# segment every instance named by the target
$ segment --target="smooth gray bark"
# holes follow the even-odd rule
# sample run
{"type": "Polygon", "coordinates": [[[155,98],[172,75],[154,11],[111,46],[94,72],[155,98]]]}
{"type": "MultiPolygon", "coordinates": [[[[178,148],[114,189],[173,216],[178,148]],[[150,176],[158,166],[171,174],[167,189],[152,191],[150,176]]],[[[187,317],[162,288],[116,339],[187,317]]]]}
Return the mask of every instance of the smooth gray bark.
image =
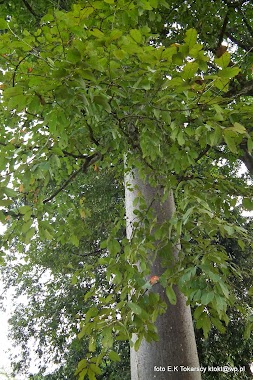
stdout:
{"type": "MultiPolygon", "coordinates": [[[[162,380],[201,380],[201,374],[197,371],[182,371],[181,366],[199,368],[199,363],[192,320],[190,307],[186,305],[186,299],[176,288],[174,289],[177,295],[177,305],[170,305],[163,288],[158,284],[154,288],[166,303],[168,308],[166,313],[158,317],[156,324],[159,335],[159,341],[151,343],[143,342],[137,352],[131,347],[131,380],[149,380],[153,379],[162,380]]],[[[157,188],[153,188],[147,183],[144,184],[140,179],[136,170],[125,175],[125,197],[127,224],[127,236],[130,240],[133,230],[132,225],[136,218],[134,211],[133,201],[138,195],[139,191],[142,193],[147,205],[151,205],[157,217],[157,222],[161,223],[171,218],[175,209],[174,199],[172,193],[162,205],[159,199],[159,193],[161,196],[161,190],[157,188]],[[134,189],[132,192],[129,188],[129,186],[134,189]]],[[[151,275],[161,275],[165,269],[161,267],[159,257],[153,263],[151,270],[151,275]]],[[[177,255],[175,249],[175,256],[177,255]]]]}

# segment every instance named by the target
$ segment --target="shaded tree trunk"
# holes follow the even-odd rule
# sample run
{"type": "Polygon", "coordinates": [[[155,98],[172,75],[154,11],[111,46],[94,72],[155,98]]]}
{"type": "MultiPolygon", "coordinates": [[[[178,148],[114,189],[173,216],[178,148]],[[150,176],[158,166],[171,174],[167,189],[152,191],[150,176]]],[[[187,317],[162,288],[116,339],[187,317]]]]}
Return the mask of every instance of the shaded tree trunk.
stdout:
{"type": "MultiPolygon", "coordinates": [[[[157,284],[156,289],[163,301],[165,301],[168,307],[166,313],[158,317],[156,324],[159,336],[159,341],[151,343],[143,341],[137,352],[131,347],[131,380],[150,380],[152,379],[163,380],[167,379],[172,380],[200,380],[201,376],[199,371],[183,371],[182,366],[199,368],[199,364],[190,307],[186,305],[186,298],[175,288],[177,298],[177,304],[173,305],[169,304],[164,288],[157,284]]],[[[148,206],[152,204],[153,211],[157,217],[157,223],[161,223],[171,218],[175,209],[174,199],[172,194],[163,204],[159,201],[159,193],[161,195],[161,189],[153,188],[147,183],[143,183],[140,179],[136,170],[126,175],[125,180],[125,197],[127,224],[127,236],[130,240],[133,231],[132,224],[136,219],[133,203],[140,190],[148,206]],[[135,190],[129,190],[129,185],[135,190]]],[[[159,256],[154,262],[151,271],[152,275],[161,275],[164,270],[161,266],[159,256]]]]}

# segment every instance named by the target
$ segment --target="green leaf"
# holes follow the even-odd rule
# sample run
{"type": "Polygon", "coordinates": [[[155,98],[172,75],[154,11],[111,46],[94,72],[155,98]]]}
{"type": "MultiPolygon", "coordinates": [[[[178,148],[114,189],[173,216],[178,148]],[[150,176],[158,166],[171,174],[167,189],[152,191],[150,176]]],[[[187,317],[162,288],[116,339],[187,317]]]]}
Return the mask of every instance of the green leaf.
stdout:
{"type": "Polygon", "coordinates": [[[18,194],[16,191],[10,188],[6,187],[4,190],[4,193],[9,197],[16,197],[18,194]]]}
{"type": "Polygon", "coordinates": [[[248,137],[247,142],[247,148],[249,153],[251,154],[253,149],[253,141],[251,137],[248,137]]]}
{"type": "Polygon", "coordinates": [[[203,313],[200,318],[197,322],[197,328],[201,328],[200,327],[203,329],[204,337],[207,338],[210,330],[211,328],[211,322],[209,316],[208,317],[207,313],[203,313]]]}
{"type": "Polygon", "coordinates": [[[74,64],[78,63],[81,59],[81,55],[78,49],[74,48],[70,50],[68,50],[67,55],[67,60],[72,63],[74,64]]]}
{"type": "Polygon", "coordinates": [[[137,304],[132,302],[128,302],[127,304],[131,310],[132,310],[134,314],[139,315],[145,315],[147,314],[145,310],[144,310],[137,304]]]}
{"type": "Polygon", "coordinates": [[[49,229],[44,229],[43,231],[46,238],[46,239],[51,240],[53,239],[53,235],[47,230],[49,229]]]}
{"type": "Polygon", "coordinates": [[[220,58],[215,58],[215,63],[223,69],[227,67],[229,65],[231,58],[230,53],[226,51],[220,58]]]}
{"type": "Polygon", "coordinates": [[[218,284],[218,285],[221,289],[226,298],[229,298],[229,291],[227,287],[223,281],[220,281],[218,284]]]}
{"type": "Polygon", "coordinates": [[[232,127],[230,127],[226,128],[226,131],[231,131],[236,132],[241,134],[245,134],[246,133],[246,129],[242,124],[235,122],[237,123],[234,123],[232,127]]]}
{"type": "Polygon", "coordinates": [[[31,243],[30,242],[36,231],[35,227],[31,227],[29,231],[26,233],[25,240],[25,244],[31,243]]]}
{"type": "Polygon", "coordinates": [[[237,153],[236,141],[235,139],[236,137],[234,133],[232,131],[232,133],[226,129],[223,133],[224,139],[230,151],[234,153],[237,153]]]}
{"type": "Polygon", "coordinates": [[[95,103],[102,106],[108,113],[111,113],[111,107],[108,102],[108,99],[104,96],[99,95],[95,95],[93,99],[94,103],[95,103]]]}
{"type": "Polygon", "coordinates": [[[114,351],[110,351],[109,355],[109,359],[115,362],[119,362],[120,360],[120,356],[114,351]]]}
{"type": "Polygon", "coordinates": [[[131,37],[132,37],[135,42],[140,43],[142,42],[142,36],[141,32],[137,29],[131,29],[130,32],[131,37]]]}
{"type": "Polygon", "coordinates": [[[202,293],[201,299],[201,303],[205,305],[208,305],[214,298],[214,292],[210,291],[212,292],[206,292],[202,293]]]}
{"type": "Polygon", "coordinates": [[[243,197],[242,203],[243,207],[247,210],[252,211],[253,209],[253,199],[251,198],[249,198],[245,197],[244,199],[243,197]]]}
{"type": "Polygon", "coordinates": [[[187,29],[186,36],[184,39],[185,43],[189,46],[190,49],[196,44],[197,40],[197,31],[194,29],[192,28],[188,30],[187,29]]]}
{"type": "Polygon", "coordinates": [[[251,334],[253,330],[253,324],[252,322],[248,322],[246,325],[246,327],[244,333],[244,339],[247,340],[251,337],[251,334]]]}
{"type": "Polygon", "coordinates": [[[98,38],[102,38],[104,37],[104,33],[100,30],[96,28],[95,28],[91,30],[90,33],[92,35],[98,38]]]}
{"type": "MultiPolygon", "coordinates": [[[[239,239],[237,242],[240,248],[244,251],[245,247],[245,243],[241,240],[239,239]]],[[[253,208],[253,205],[252,206],[253,208]]]]}
{"type": "Polygon", "coordinates": [[[239,74],[240,70],[240,68],[238,67],[228,67],[224,69],[220,71],[219,71],[218,75],[222,78],[226,78],[230,79],[235,77],[235,76],[239,74]]]}
{"type": "Polygon", "coordinates": [[[94,337],[92,335],[89,340],[89,345],[88,347],[90,352],[95,352],[96,348],[96,341],[94,337]]]}
{"type": "Polygon", "coordinates": [[[8,29],[8,24],[6,20],[2,18],[0,18],[0,30],[3,30],[8,29]]]}
{"type": "Polygon", "coordinates": [[[28,221],[22,225],[21,232],[25,234],[28,232],[28,229],[29,231],[32,225],[33,221],[34,220],[30,220],[28,221]]]}
{"type": "MultiPolygon", "coordinates": [[[[78,247],[79,245],[79,239],[76,235],[72,234],[71,236],[70,234],[70,241],[74,246],[78,247]]],[[[50,233],[49,235],[51,236],[50,233]]]]}
{"type": "Polygon", "coordinates": [[[210,145],[210,146],[214,147],[212,146],[217,146],[222,140],[222,129],[220,127],[216,127],[213,132],[210,133],[210,135],[208,135],[208,141],[210,145]]]}
{"type": "Polygon", "coordinates": [[[32,208],[31,207],[26,205],[27,206],[23,206],[19,207],[19,212],[22,214],[30,213],[32,212],[32,208]]]}
{"type": "Polygon", "coordinates": [[[204,305],[201,305],[197,307],[194,312],[194,319],[198,320],[201,314],[202,314],[205,307],[204,305]]]}
{"type": "Polygon", "coordinates": [[[194,78],[194,76],[196,73],[199,67],[198,63],[196,62],[187,62],[183,69],[182,76],[182,77],[187,80],[188,79],[194,78]]]}
{"type": "Polygon", "coordinates": [[[226,329],[220,320],[220,319],[212,317],[211,316],[211,321],[216,328],[223,334],[226,332],[226,329]]]}
{"type": "Polygon", "coordinates": [[[143,338],[143,336],[139,336],[139,337],[134,344],[134,347],[135,351],[138,351],[142,342],[143,338]]]}
{"type": "Polygon", "coordinates": [[[88,379],[91,380],[96,380],[96,376],[94,371],[90,368],[88,368],[88,373],[87,371],[88,375],[88,379]]]}
{"type": "Polygon", "coordinates": [[[229,225],[224,225],[224,229],[227,231],[228,235],[232,236],[233,235],[235,231],[233,227],[229,225]]]}
{"type": "Polygon", "coordinates": [[[125,58],[126,56],[126,52],[124,50],[118,49],[113,51],[113,55],[119,60],[121,60],[125,58]]]}
{"type": "Polygon", "coordinates": [[[177,301],[177,298],[173,288],[173,285],[172,285],[166,288],[166,294],[169,300],[169,301],[172,305],[176,305],[177,301]]]}
{"type": "Polygon", "coordinates": [[[111,239],[113,240],[110,240],[107,247],[109,251],[113,256],[118,253],[120,252],[121,248],[120,244],[119,243],[116,239],[111,239]]]}
{"type": "Polygon", "coordinates": [[[95,364],[91,363],[90,365],[90,369],[96,374],[100,375],[102,374],[102,370],[95,364]]]}

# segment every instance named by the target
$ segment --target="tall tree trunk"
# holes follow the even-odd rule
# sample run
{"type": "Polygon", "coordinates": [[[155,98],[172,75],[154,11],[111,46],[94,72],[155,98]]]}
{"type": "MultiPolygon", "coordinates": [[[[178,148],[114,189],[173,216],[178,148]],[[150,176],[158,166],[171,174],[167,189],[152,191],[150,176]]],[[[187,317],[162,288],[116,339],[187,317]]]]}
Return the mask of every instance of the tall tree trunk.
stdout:
{"type": "MultiPolygon", "coordinates": [[[[166,313],[158,317],[156,324],[159,336],[159,341],[151,343],[144,341],[137,352],[131,347],[131,380],[149,380],[154,379],[159,380],[187,380],[201,380],[201,375],[199,371],[184,371],[184,367],[199,368],[199,364],[190,307],[186,305],[186,298],[175,288],[177,298],[177,305],[171,305],[166,296],[164,288],[157,284],[156,289],[160,296],[166,303],[168,307],[166,313]]],[[[125,181],[125,197],[127,224],[127,236],[131,240],[133,220],[136,222],[136,214],[134,214],[134,200],[138,195],[139,191],[142,193],[147,205],[151,205],[157,218],[157,223],[161,223],[171,218],[175,209],[174,199],[172,193],[163,204],[159,201],[159,194],[162,195],[160,189],[151,187],[148,183],[144,183],[140,179],[136,170],[130,173],[126,174],[125,181]],[[129,187],[133,188],[132,192],[129,187]]],[[[152,275],[161,275],[164,270],[161,266],[159,256],[154,262],[151,271],[152,275]]]]}

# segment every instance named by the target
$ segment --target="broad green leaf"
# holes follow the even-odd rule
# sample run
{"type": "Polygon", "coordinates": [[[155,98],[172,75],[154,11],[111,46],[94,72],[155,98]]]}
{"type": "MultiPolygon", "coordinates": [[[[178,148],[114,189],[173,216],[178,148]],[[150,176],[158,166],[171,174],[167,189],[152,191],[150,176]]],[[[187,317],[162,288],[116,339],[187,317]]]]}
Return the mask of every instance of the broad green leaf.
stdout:
{"type": "Polygon", "coordinates": [[[186,37],[184,39],[185,43],[189,46],[190,49],[196,44],[197,40],[197,32],[196,30],[192,28],[192,29],[187,30],[186,35],[186,37]]]}
{"type": "Polygon", "coordinates": [[[32,210],[31,206],[26,206],[28,205],[19,207],[19,212],[22,214],[31,213],[32,211],[32,210]]]}
{"type": "Polygon", "coordinates": [[[253,210],[253,199],[251,198],[249,198],[245,197],[244,199],[243,197],[242,204],[245,209],[250,211],[253,210]]]}
{"type": "Polygon", "coordinates": [[[218,318],[211,317],[211,321],[216,328],[223,334],[226,332],[226,328],[225,327],[222,323],[218,318]]]}
{"type": "Polygon", "coordinates": [[[214,131],[213,131],[209,134],[208,135],[208,141],[210,146],[217,146],[222,140],[222,129],[219,127],[215,127],[214,131]]]}
{"type": "Polygon", "coordinates": [[[106,97],[99,95],[95,95],[93,99],[96,104],[100,105],[109,113],[111,113],[111,107],[109,103],[108,104],[108,99],[106,97]]]}
{"type": "Polygon", "coordinates": [[[29,231],[32,225],[33,221],[34,220],[30,220],[28,221],[22,225],[21,232],[25,234],[28,232],[28,229],[29,231]]]}
{"type": "Polygon", "coordinates": [[[100,30],[96,28],[95,28],[91,30],[90,33],[92,35],[98,38],[102,38],[104,37],[104,33],[100,30]]]}
{"type": "Polygon", "coordinates": [[[109,251],[113,256],[118,253],[120,252],[121,248],[120,244],[119,243],[116,239],[111,239],[113,240],[110,240],[107,247],[109,251]]]}
{"type": "Polygon", "coordinates": [[[10,188],[6,187],[4,190],[4,193],[9,197],[16,197],[18,195],[16,191],[10,188]]]}
{"type": "Polygon", "coordinates": [[[24,90],[22,86],[18,85],[17,85],[13,87],[10,87],[4,90],[4,98],[11,98],[15,96],[22,95],[24,90]]]}
{"type": "Polygon", "coordinates": [[[90,369],[96,374],[100,375],[102,374],[102,370],[95,364],[91,363],[90,365],[90,369]]]}
{"type": "Polygon", "coordinates": [[[121,37],[123,33],[122,31],[118,29],[114,29],[111,33],[110,36],[110,40],[116,40],[121,37]]]}
{"type": "Polygon", "coordinates": [[[113,55],[119,60],[123,60],[126,56],[126,52],[124,50],[118,49],[113,51],[113,55]]]}
{"type": "Polygon", "coordinates": [[[141,30],[135,29],[131,29],[130,32],[131,37],[132,37],[135,42],[140,43],[142,42],[142,35],[140,31],[141,30]]]}
{"type": "Polygon", "coordinates": [[[12,200],[4,199],[0,199],[0,206],[6,207],[13,204],[13,201],[12,200]]]}
{"type": "Polygon", "coordinates": [[[166,288],[166,294],[169,300],[169,301],[172,305],[176,305],[177,301],[177,298],[174,290],[172,285],[167,287],[166,288]]]}
{"type": "Polygon", "coordinates": [[[0,30],[3,30],[8,29],[8,24],[6,20],[2,18],[0,18],[0,30]]]}
{"type": "Polygon", "coordinates": [[[224,130],[223,134],[225,142],[227,145],[230,151],[234,153],[237,153],[236,141],[236,137],[235,134],[230,131],[226,129],[227,130],[224,130]]]}
{"type": "Polygon", "coordinates": [[[221,78],[229,78],[229,79],[233,78],[237,75],[239,74],[240,70],[240,68],[238,67],[228,67],[220,71],[218,72],[220,73],[218,73],[221,78]]]}
{"type": "Polygon", "coordinates": [[[237,122],[235,122],[231,128],[232,129],[236,132],[240,134],[245,134],[246,130],[246,128],[241,124],[237,122]]]}
{"type": "MultiPolygon", "coordinates": [[[[244,251],[245,248],[245,244],[240,238],[237,242],[240,248],[244,251]]],[[[253,210],[253,206],[252,204],[252,208],[253,210]]]]}
{"type": "Polygon", "coordinates": [[[67,60],[72,63],[75,64],[79,62],[80,62],[81,58],[81,55],[78,49],[74,48],[70,50],[68,50],[67,55],[67,60]]]}
{"type": "Polygon", "coordinates": [[[139,336],[139,337],[134,344],[134,347],[135,351],[138,351],[140,347],[141,343],[143,339],[143,336],[139,336]]]}
{"type": "Polygon", "coordinates": [[[232,226],[228,225],[224,225],[224,229],[227,231],[228,235],[232,236],[232,234],[233,236],[235,231],[234,228],[232,226]]]}
{"type": "Polygon", "coordinates": [[[96,341],[94,337],[92,335],[89,340],[89,347],[88,347],[90,352],[95,352],[96,348],[96,341]]]}
{"type": "Polygon", "coordinates": [[[201,305],[197,307],[194,312],[194,317],[197,321],[199,319],[200,315],[202,315],[203,312],[205,307],[204,305],[201,305]]]}
{"type": "Polygon", "coordinates": [[[109,359],[113,361],[117,361],[116,362],[120,361],[120,357],[117,352],[113,351],[110,351],[109,355],[109,359]]]}
{"type": "Polygon", "coordinates": [[[187,62],[183,69],[182,76],[182,77],[187,80],[188,79],[193,79],[198,69],[199,68],[198,63],[194,62],[187,62]]]}
{"type": "Polygon", "coordinates": [[[48,229],[44,229],[43,232],[45,236],[46,239],[51,240],[53,239],[53,235],[50,233],[48,229]]]}
{"type": "Polygon", "coordinates": [[[29,231],[26,233],[25,238],[25,244],[29,244],[36,231],[35,227],[31,227],[29,231]]]}
{"type": "Polygon", "coordinates": [[[223,69],[227,67],[229,65],[231,58],[230,53],[226,51],[220,58],[215,58],[215,63],[223,69]]]}
{"type": "Polygon", "coordinates": [[[229,291],[227,287],[223,281],[220,281],[218,284],[226,298],[230,297],[229,296],[229,291]]]}
{"type": "Polygon", "coordinates": [[[252,138],[248,137],[247,142],[247,148],[249,153],[251,154],[253,149],[253,142],[252,138]]]}
{"type": "Polygon", "coordinates": [[[203,292],[201,298],[201,303],[205,305],[207,305],[213,300],[214,296],[214,292],[210,291],[212,292],[203,292]]]}
{"type": "Polygon", "coordinates": [[[132,302],[128,302],[127,304],[129,307],[134,313],[134,314],[141,315],[146,314],[146,312],[137,304],[132,302]]]}
{"type": "Polygon", "coordinates": [[[253,329],[253,324],[252,322],[248,322],[245,329],[244,334],[244,339],[247,340],[251,337],[253,329]]]}
{"type": "Polygon", "coordinates": [[[77,373],[76,376],[78,374],[78,380],[84,380],[85,378],[86,373],[87,375],[88,369],[89,368],[84,368],[86,369],[81,370],[81,372],[77,373]]]}

